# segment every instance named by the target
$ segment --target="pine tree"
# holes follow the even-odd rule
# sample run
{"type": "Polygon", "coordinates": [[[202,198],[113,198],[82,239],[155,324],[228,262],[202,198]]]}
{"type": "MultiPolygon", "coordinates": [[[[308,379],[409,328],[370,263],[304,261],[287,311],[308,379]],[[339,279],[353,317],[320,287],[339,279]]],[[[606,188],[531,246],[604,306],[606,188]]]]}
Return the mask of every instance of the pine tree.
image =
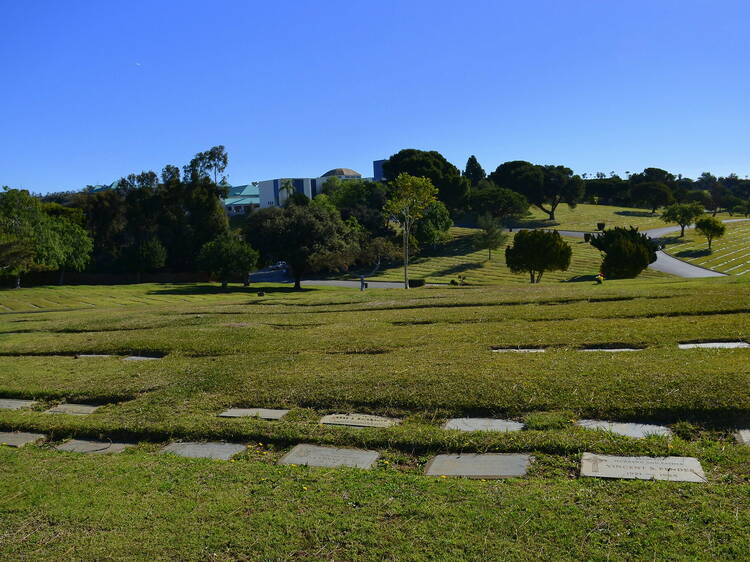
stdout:
{"type": "Polygon", "coordinates": [[[486,178],[486,173],[479,163],[475,156],[471,155],[467,161],[466,167],[464,172],[464,176],[470,180],[472,186],[476,186],[478,182],[486,178]]]}

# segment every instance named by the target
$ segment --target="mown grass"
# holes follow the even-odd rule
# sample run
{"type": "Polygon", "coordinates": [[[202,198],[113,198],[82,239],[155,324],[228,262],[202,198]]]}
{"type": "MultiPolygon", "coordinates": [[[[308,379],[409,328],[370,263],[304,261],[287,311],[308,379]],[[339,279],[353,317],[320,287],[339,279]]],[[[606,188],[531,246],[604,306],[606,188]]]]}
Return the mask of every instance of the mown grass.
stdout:
{"type": "MultiPolygon", "coordinates": [[[[409,267],[410,277],[424,279],[430,283],[448,283],[452,280],[457,280],[459,275],[465,276],[465,283],[480,285],[514,283],[529,283],[528,274],[514,274],[505,265],[504,246],[493,252],[491,261],[486,250],[476,250],[472,243],[472,236],[478,230],[471,228],[452,227],[449,233],[451,237],[450,241],[431,249],[427,249],[419,256],[413,259],[409,267]]],[[[601,253],[583,240],[570,237],[563,238],[574,248],[570,267],[567,271],[546,272],[541,283],[569,282],[582,281],[591,282],[599,271],[602,259],[601,253]]],[[[367,279],[386,281],[398,281],[403,279],[403,269],[401,264],[396,263],[382,269],[367,279]]],[[[667,278],[664,274],[649,269],[642,273],[644,279],[667,278]]],[[[505,244],[512,244],[512,233],[505,244]]]]}
{"type": "Polygon", "coordinates": [[[142,445],[117,457],[87,457],[34,447],[0,452],[0,516],[3,520],[0,553],[5,558],[73,558],[282,559],[401,559],[746,558],[750,551],[746,532],[750,502],[750,448],[734,443],[734,430],[750,426],[750,350],[677,350],[676,342],[750,339],[750,284],[741,278],[688,281],[656,277],[630,281],[563,284],[364,291],[325,288],[294,292],[278,286],[224,291],[205,285],[146,285],[115,287],[45,287],[0,293],[0,396],[40,400],[35,410],[0,411],[0,430],[40,430],[54,442],[73,436],[129,440],[142,445]],[[576,480],[579,457],[585,451],[607,454],[696,456],[705,466],[708,485],[576,480]],[[428,479],[420,474],[425,461],[440,452],[528,452],[536,458],[528,477],[500,483],[428,479]],[[383,458],[374,472],[279,467],[273,463],[292,445],[302,442],[377,449],[383,458]],[[173,439],[234,441],[253,445],[233,463],[178,459],[155,454],[162,444],[173,439]],[[676,436],[636,440],[577,428],[572,422],[583,417],[668,423],[676,436]],[[447,417],[467,415],[504,417],[526,422],[528,429],[517,433],[464,433],[440,429],[447,417]],[[400,417],[402,424],[385,430],[320,426],[320,415],[332,412],[362,412],[400,417]],[[230,406],[287,407],[292,412],[281,422],[216,417],[230,406]],[[88,417],[43,414],[44,408],[61,400],[106,404],[88,417]],[[579,348],[613,344],[643,347],[641,351],[620,354],[580,352],[579,348]],[[546,347],[544,354],[492,353],[491,347],[546,347]],[[165,355],[158,361],[126,362],[121,357],[132,353],[165,355]],[[111,353],[118,357],[75,359],[76,353],[111,353]]]}
{"type": "Polygon", "coordinates": [[[696,233],[694,229],[687,229],[683,238],[677,234],[664,238],[667,252],[676,257],[696,265],[731,275],[741,276],[750,274],[750,220],[736,223],[726,223],[726,235],[713,241],[710,251],[706,238],[696,233]]]}

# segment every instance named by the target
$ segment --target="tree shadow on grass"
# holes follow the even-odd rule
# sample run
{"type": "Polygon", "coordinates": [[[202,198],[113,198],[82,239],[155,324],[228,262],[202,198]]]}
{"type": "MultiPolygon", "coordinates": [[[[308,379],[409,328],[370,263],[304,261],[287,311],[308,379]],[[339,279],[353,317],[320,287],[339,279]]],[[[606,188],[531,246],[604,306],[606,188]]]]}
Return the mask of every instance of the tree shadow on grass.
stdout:
{"type": "Polygon", "coordinates": [[[430,277],[436,277],[454,275],[468,271],[480,268],[484,265],[480,262],[468,262],[466,263],[460,264],[440,270],[434,272],[430,277]]]}
{"type": "Polygon", "coordinates": [[[150,291],[147,294],[160,295],[243,295],[254,296],[259,292],[265,292],[266,294],[281,293],[298,293],[318,291],[318,288],[304,287],[296,291],[293,286],[268,286],[257,284],[252,284],[248,287],[240,286],[230,286],[223,288],[219,285],[190,285],[172,287],[150,291]]]}
{"type": "Polygon", "coordinates": [[[649,211],[637,211],[616,211],[614,214],[621,216],[636,217],[650,217],[657,216],[649,211]]]}
{"type": "Polygon", "coordinates": [[[592,274],[590,275],[578,275],[561,281],[565,283],[586,282],[595,282],[596,275],[592,274]]]}
{"type": "Polygon", "coordinates": [[[676,257],[683,258],[695,258],[704,257],[712,254],[712,250],[707,249],[695,250],[686,250],[678,252],[674,254],[676,257]]]}

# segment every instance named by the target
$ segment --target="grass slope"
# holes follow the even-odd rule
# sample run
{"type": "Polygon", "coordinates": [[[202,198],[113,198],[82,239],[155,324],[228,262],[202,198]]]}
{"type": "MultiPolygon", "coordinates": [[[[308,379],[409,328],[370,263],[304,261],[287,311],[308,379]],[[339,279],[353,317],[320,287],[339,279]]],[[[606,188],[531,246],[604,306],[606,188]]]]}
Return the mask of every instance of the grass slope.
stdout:
{"type": "Polygon", "coordinates": [[[692,229],[686,230],[685,238],[680,238],[678,234],[664,239],[667,252],[676,257],[702,267],[732,275],[741,276],[750,274],[750,221],[726,224],[726,233],[723,237],[713,241],[710,251],[706,240],[692,229]]]}
{"type": "Polygon", "coordinates": [[[141,444],[122,455],[109,457],[57,453],[48,444],[16,450],[0,447],[0,554],[4,559],[57,558],[294,559],[462,559],[747,558],[750,553],[750,448],[734,443],[734,430],[750,426],[750,350],[677,350],[677,341],[750,339],[749,282],[729,278],[665,283],[655,278],[633,281],[485,287],[358,291],[329,288],[292,292],[280,286],[227,291],[204,285],[145,285],[114,287],[47,287],[0,292],[0,396],[40,400],[34,410],[0,410],[0,429],[44,431],[53,443],[75,436],[125,439],[141,444]],[[576,478],[583,451],[607,454],[698,457],[707,473],[708,484],[603,481],[576,478]],[[529,452],[535,459],[528,477],[498,483],[422,477],[423,465],[437,452],[529,452]],[[298,442],[377,449],[383,455],[373,472],[276,466],[274,462],[298,442]],[[165,442],[176,439],[233,441],[250,445],[234,462],[181,459],[156,453],[165,442]],[[583,430],[572,423],[580,417],[666,422],[676,435],[638,440],[583,430]],[[526,422],[527,430],[514,433],[464,433],[440,429],[448,416],[498,416],[526,422]],[[403,424],[385,430],[319,426],[321,414],[353,411],[401,417],[403,424]],[[218,418],[215,414],[230,406],[285,407],[292,411],[282,422],[218,418]],[[64,400],[106,404],[88,417],[43,414],[44,408],[64,400]],[[127,362],[118,357],[75,359],[79,352],[165,354],[159,361],[127,362]],[[594,344],[643,346],[641,351],[617,354],[578,351],[594,344]],[[491,347],[540,346],[549,350],[541,354],[492,353],[491,347]]]}

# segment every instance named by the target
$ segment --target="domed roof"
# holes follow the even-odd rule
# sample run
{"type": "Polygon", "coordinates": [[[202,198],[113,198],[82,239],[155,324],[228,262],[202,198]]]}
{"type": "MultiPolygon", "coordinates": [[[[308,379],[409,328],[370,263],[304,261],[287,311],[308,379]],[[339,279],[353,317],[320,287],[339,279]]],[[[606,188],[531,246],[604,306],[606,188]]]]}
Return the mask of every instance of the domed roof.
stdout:
{"type": "Polygon", "coordinates": [[[337,168],[330,170],[320,177],[343,176],[350,176],[361,177],[360,173],[351,169],[345,168],[337,168]]]}

